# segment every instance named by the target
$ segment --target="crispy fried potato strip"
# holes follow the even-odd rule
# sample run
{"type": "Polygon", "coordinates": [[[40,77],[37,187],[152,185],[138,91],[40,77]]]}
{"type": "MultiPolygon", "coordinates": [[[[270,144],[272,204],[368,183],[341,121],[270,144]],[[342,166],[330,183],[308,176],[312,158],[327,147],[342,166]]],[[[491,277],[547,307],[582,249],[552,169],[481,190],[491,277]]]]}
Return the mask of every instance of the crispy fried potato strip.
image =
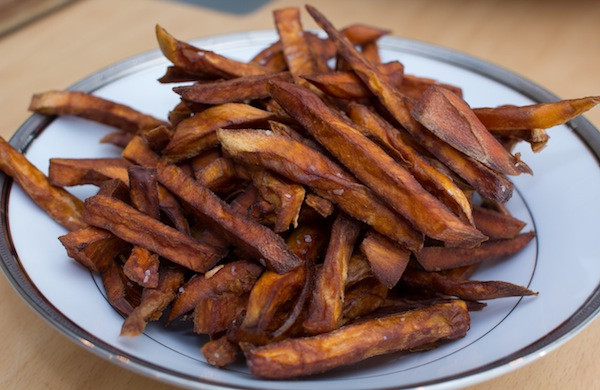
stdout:
{"type": "Polygon", "coordinates": [[[391,241],[387,238],[373,231],[369,231],[363,240],[360,246],[360,250],[366,257],[370,265],[372,272],[378,280],[389,288],[393,288],[401,277],[410,259],[410,252],[406,249],[391,241]]]}
{"type": "Polygon", "coordinates": [[[227,336],[221,336],[220,338],[214,339],[207,342],[202,346],[201,351],[208,363],[214,366],[221,367],[234,363],[239,355],[240,350],[236,343],[234,343],[228,340],[227,336]]]}
{"type": "Polygon", "coordinates": [[[62,188],[52,185],[46,176],[30,162],[28,161],[26,157],[15,149],[0,136],[0,169],[7,175],[13,178],[32,200],[54,220],[67,229],[71,231],[86,227],[87,223],[82,219],[83,202],[62,188]]]}
{"type": "Polygon", "coordinates": [[[344,288],[346,281],[348,264],[357,238],[360,230],[360,225],[355,221],[340,213],[334,223],[331,230],[331,235],[323,263],[317,274],[315,287],[312,292],[312,298],[309,305],[307,317],[303,323],[303,328],[310,334],[324,333],[338,328],[341,323],[344,297],[344,288]]]}
{"type": "Polygon", "coordinates": [[[422,245],[422,236],[417,232],[401,217],[389,209],[366,187],[358,183],[342,169],[322,154],[303,144],[290,138],[255,130],[219,130],[217,134],[222,147],[235,159],[268,168],[295,182],[307,185],[318,195],[335,203],[350,216],[371,226],[377,231],[406,246],[412,250],[418,250],[422,245]]]}
{"type": "Polygon", "coordinates": [[[298,83],[304,81],[297,77],[301,75],[309,75],[317,72],[317,66],[310,47],[305,36],[301,22],[299,9],[295,7],[288,7],[290,8],[278,9],[273,12],[276,27],[279,35],[284,57],[291,74],[292,74],[298,83]]]}
{"type": "Polygon", "coordinates": [[[473,227],[463,222],[453,214],[436,198],[429,193],[416,181],[412,175],[376,144],[363,135],[323,102],[318,96],[303,88],[289,83],[273,82],[268,86],[272,96],[288,113],[302,124],[320,143],[358,178],[382,198],[397,212],[405,217],[417,228],[428,236],[443,241],[450,246],[474,246],[486,238],[473,227]]]}
{"type": "Polygon", "coordinates": [[[217,146],[217,140],[215,132],[218,128],[223,128],[235,125],[248,125],[270,119],[274,116],[269,112],[245,104],[237,103],[228,103],[221,105],[212,107],[202,112],[182,121],[178,124],[170,141],[163,151],[163,155],[173,162],[179,161],[197,155],[200,151],[217,146]]]}
{"type": "Polygon", "coordinates": [[[501,259],[512,255],[518,252],[526,246],[535,236],[535,232],[529,232],[518,235],[513,238],[501,240],[493,240],[482,243],[479,247],[467,249],[463,248],[431,247],[425,247],[416,253],[416,258],[424,269],[430,271],[436,271],[465,266],[479,263],[483,261],[491,261],[501,259]]]}
{"type": "Polygon", "coordinates": [[[475,108],[474,112],[482,123],[491,131],[498,135],[502,134],[504,130],[537,129],[544,129],[563,124],[581,114],[591,109],[600,103],[600,96],[592,96],[578,99],[566,100],[550,103],[542,103],[526,106],[513,106],[509,105],[492,108],[475,108]]]}
{"type": "Polygon", "coordinates": [[[513,156],[500,144],[481,122],[465,101],[446,88],[432,86],[424,93],[411,110],[411,115],[438,137],[456,149],[498,172],[510,175],[517,175],[521,173],[532,173],[529,167],[520,160],[518,155],[513,156]]]}
{"type": "Polygon", "coordinates": [[[128,244],[108,231],[94,227],[85,227],[80,229],[74,230],[58,238],[67,251],[68,256],[74,259],[81,264],[92,271],[101,273],[112,265],[113,260],[128,244]]]}
{"type": "Polygon", "coordinates": [[[473,217],[475,225],[482,233],[493,239],[508,239],[516,237],[526,224],[508,214],[501,213],[497,211],[479,206],[473,206],[473,217]]]}
{"type": "Polygon", "coordinates": [[[244,294],[240,295],[228,292],[225,293],[201,299],[196,304],[193,317],[194,327],[194,332],[200,334],[215,334],[227,330],[235,319],[242,313],[246,306],[248,298],[248,294],[244,294]]]}
{"type": "Polygon", "coordinates": [[[51,115],[73,115],[105,124],[116,127],[124,131],[135,133],[142,130],[156,127],[162,125],[167,125],[167,123],[149,115],[143,114],[135,110],[128,106],[113,102],[93,95],[78,91],[50,91],[34,95],[30,104],[29,110],[42,114],[51,115]]]}
{"type": "Polygon", "coordinates": [[[326,218],[332,214],[334,210],[334,205],[329,201],[321,197],[310,193],[306,195],[304,200],[306,205],[307,205],[316,211],[324,218],[326,218]]]}
{"type": "Polygon", "coordinates": [[[275,379],[290,378],[322,372],[333,368],[358,362],[370,357],[402,350],[407,350],[438,341],[463,337],[468,329],[470,322],[466,304],[461,301],[454,301],[408,312],[365,321],[345,326],[334,331],[316,336],[285,340],[261,347],[242,346],[252,373],[260,377],[275,379]]]}
{"type": "Polygon", "coordinates": [[[271,230],[251,220],[236,212],[207,188],[188,176],[179,167],[161,160],[157,167],[157,175],[159,182],[181,199],[191,206],[196,212],[217,231],[224,235],[229,241],[238,246],[256,259],[264,261],[269,269],[279,273],[285,273],[299,266],[302,261],[288,249],[284,241],[271,230]]]}

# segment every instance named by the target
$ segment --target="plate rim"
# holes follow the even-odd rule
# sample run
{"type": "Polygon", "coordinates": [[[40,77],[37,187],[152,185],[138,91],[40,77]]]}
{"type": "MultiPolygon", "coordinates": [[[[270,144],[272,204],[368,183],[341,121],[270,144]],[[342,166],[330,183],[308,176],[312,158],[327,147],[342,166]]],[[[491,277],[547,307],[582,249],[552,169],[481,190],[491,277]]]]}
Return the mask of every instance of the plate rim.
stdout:
{"type": "MultiPolygon", "coordinates": [[[[0,267],[11,285],[17,293],[33,311],[70,340],[89,351],[120,366],[154,379],[180,386],[209,389],[254,388],[214,382],[208,379],[177,372],[130,355],[102,341],[78,326],[49,302],[37,288],[20,265],[18,256],[12,244],[8,219],[8,199],[12,186],[12,179],[0,172],[0,258],[0,267]]],[[[597,318],[600,313],[600,283],[581,306],[561,324],[532,343],[506,356],[488,364],[460,374],[417,384],[426,388],[447,388],[475,384],[501,375],[530,363],[564,344],[597,318]]],[[[548,90],[521,75],[495,64],[462,52],[421,41],[394,36],[385,36],[379,42],[381,48],[389,48],[451,64],[491,79],[512,89],[537,102],[555,101],[560,99],[548,90]]],[[[91,92],[126,76],[168,61],[162,55],[159,49],[153,49],[130,57],[107,66],[76,82],[66,89],[91,92]]],[[[278,38],[274,29],[266,29],[215,35],[194,39],[190,43],[209,48],[225,44],[246,43],[268,44],[278,38]]],[[[33,114],[18,128],[8,142],[23,153],[55,118],[33,114]]],[[[582,141],[596,161],[600,164],[600,131],[584,117],[580,116],[566,124],[582,141]]],[[[383,390],[389,387],[376,387],[383,390]]],[[[322,35],[322,31],[314,30],[322,35]]]]}

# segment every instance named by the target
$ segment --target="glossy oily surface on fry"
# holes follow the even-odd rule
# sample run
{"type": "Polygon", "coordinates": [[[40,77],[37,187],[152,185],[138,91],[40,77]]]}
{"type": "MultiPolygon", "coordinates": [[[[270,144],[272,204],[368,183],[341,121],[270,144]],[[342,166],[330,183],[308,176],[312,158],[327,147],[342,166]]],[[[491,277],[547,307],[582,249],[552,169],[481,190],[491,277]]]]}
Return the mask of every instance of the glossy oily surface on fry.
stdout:
{"type": "MultiPolygon", "coordinates": [[[[399,360],[385,357],[365,362],[359,369],[335,371],[329,374],[293,384],[297,388],[313,388],[323,384],[322,380],[334,378],[339,381],[338,387],[349,388],[371,386],[373,376],[384,377],[394,377],[394,381],[404,378],[406,385],[416,384],[420,381],[441,379],[465,368],[450,363],[460,360],[462,364],[472,364],[475,369],[481,365],[482,361],[471,361],[460,352],[469,350],[479,356],[476,352],[488,351],[482,343],[512,328],[510,321],[522,321],[533,313],[545,313],[547,321],[543,324],[549,331],[572,313],[546,312],[542,305],[549,304],[548,299],[557,299],[562,302],[563,307],[574,307],[564,304],[564,299],[573,300],[576,305],[586,299],[585,288],[580,286],[580,293],[567,297],[555,297],[552,291],[548,291],[546,296],[521,301],[510,299],[499,303],[495,306],[493,318],[489,318],[489,313],[477,313],[473,315],[472,328],[469,335],[455,343],[447,344],[436,350],[403,357],[399,360]],[[444,364],[438,377],[432,377],[429,365],[439,358],[444,364]]],[[[176,332],[171,337],[155,326],[149,326],[148,332],[158,343],[146,340],[137,340],[126,343],[111,336],[112,329],[95,329],[94,324],[86,323],[86,319],[76,316],[73,320],[108,344],[141,362],[150,361],[164,368],[169,373],[173,368],[172,361],[178,361],[176,370],[183,375],[195,375],[200,370],[210,374],[214,381],[221,384],[259,388],[279,386],[277,382],[264,382],[252,379],[238,372],[242,367],[237,366],[221,371],[205,366],[197,356],[196,341],[182,332],[176,332]],[[163,347],[167,344],[171,349],[163,347]]],[[[535,263],[537,245],[532,245],[517,257],[495,269],[483,269],[476,275],[478,279],[496,278],[527,285],[533,276],[531,289],[544,290],[539,284],[539,277],[547,275],[541,265],[535,263]]],[[[538,189],[524,181],[517,182],[517,187],[523,192],[524,198],[516,193],[508,206],[515,216],[533,227],[533,223],[526,206],[530,206],[536,219],[536,229],[542,239],[552,234],[556,234],[546,218],[553,218],[552,214],[547,215],[543,208],[548,206],[542,202],[534,202],[530,199],[539,199],[538,189]],[[529,202],[523,203],[523,198],[529,202]]],[[[45,149],[54,156],[68,157],[69,150],[54,149],[55,144],[60,144],[60,139],[50,139],[63,131],[63,136],[70,134],[70,130],[59,127],[72,125],[83,126],[91,130],[86,135],[103,133],[102,127],[67,118],[56,121],[37,139],[29,150],[29,154],[38,164],[43,165],[45,149]]],[[[115,98],[122,88],[129,89],[147,83],[150,77],[155,77],[158,72],[154,69],[148,69],[120,80],[120,86],[112,85],[97,91],[104,96],[115,98]]],[[[23,239],[25,232],[25,226],[20,227],[16,217],[11,217],[11,230],[17,250],[25,265],[30,258],[29,265],[36,257],[23,239]]],[[[473,74],[442,63],[441,67],[463,75],[468,80],[459,84],[463,86],[469,99],[468,91],[477,90],[477,83],[496,85],[491,80],[478,78],[468,81],[473,74]]],[[[532,161],[532,168],[541,178],[541,186],[549,186],[550,177],[546,176],[543,164],[547,157],[537,156],[533,157],[528,156],[528,161],[532,161]]],[[[43,287],[45,277],[40,281],[41,271],[34,268],[27,268],[31,278],[40,284],[40,289],[50,296],[56,296],[59,292],[52,292],[52,286],[43,287]]],[[[494,344],[493,356],[486,356],[490,363],[513,352],[512,347],[494,344]]],[[[11,213],[20,213],[29,208],[27,201],[22,203],[21,209],[13,208],[19,206],[18,193],[16,188],[11,195],[11,213]]],[[[411,59],[409,55],[403,62],[412,66],[424,65],[435,66],[440,64],[416,56],[411,59]]],[[[568,138],[568,134],[557,135],[562,147],[569,144],[576,150],[582,146],[577,138],[568,138]]],[[[92,283],[91,296],[81,296],[82,300],[90,299],[90,310],[97,303],[102,304],[102,297],[92,283]]],[[[539,337],[538,331],[524,331],[520,340],[523,346],[539,337]]],[[[162,106],[171,107],[175,104],[169,98],[155,107],[145,106],[146,112],[163,112],[162,106]]],[[[74,305],[67,302],[60,303],[60,298],[56,305],[60,306],[62,311],[73,317],[74,305]]],[[[501,96],[504,101],[526,100],[522,95],[510,94],[501,96]]],[[[394,50],[384,47],[383,58],[394,56],[394,50]]],[[[589,279],[582,282],[583,286],[594,285],[594,273],[589,279]]],[[[572,160],[561,178],[568,181],[572,160]]],[[[593,162],[590,156],[582,156],[582,164],[593,162]]],[[[574,261],[585,261],[585,254],[577,254],[574,261]]],[[[89,277],[80,286],[85,291],[90,282],[89,277]]],[[[106,316],[108,320],[120,320],[109,312],[106,316]]],[[[574,240],[574,243],[583,238],[570,236],[562,239],[574,240]]],[[[546,253],[554,248],[541,246],[541,251],[546,253]]],[[[95,144],[95,139],[81,142],[85,144],[95,144]]],[[[506,93],[506,87],[501,86],[496,89],[506,93]]],[[[80,189],[78,195],[84,194],[85,189],[80,189]]],[[[582,217],[575,213],[569,218],[582,217]]],[[[596,189],[592,189],[590,193],[595,194],[596,189]]],[[[65,272],[64,268],[55,271],[65,272]]],[[[111,328],[110,323],[103,326],[111,328]]],[[[56,253],[63,258],[64,254],[56,253]]],[[[552,263],[544,265],[552,267],[552,263]]]]}

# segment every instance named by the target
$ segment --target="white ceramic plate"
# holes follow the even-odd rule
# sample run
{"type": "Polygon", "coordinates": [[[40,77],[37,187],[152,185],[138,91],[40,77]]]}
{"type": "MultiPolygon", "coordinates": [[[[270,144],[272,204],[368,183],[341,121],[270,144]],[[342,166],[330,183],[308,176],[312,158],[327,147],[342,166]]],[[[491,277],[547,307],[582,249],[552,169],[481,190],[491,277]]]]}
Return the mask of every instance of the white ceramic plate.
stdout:
{"type": "MultiPolygon", "coordinates": [[[[2,176],[0,252],[4,271],[15,288],[34,309],[54,326],[85,348],[119,364],[152,377],[179,385],[200,388],[293,389],[377,389],[425,386],[436,388],[463,386],[496,376],[540,357],[572,336],[597,315],[600,307],[600,246],[596,227],[600,217],[600,171],[598,165],[600,135],[590,123],[581,118],[551,130],[551,142],[542,153],[533,155],[526,144],[519,147],[522,157],[533,169],[535,176],[522,175],[514,179],[516,190],[508,206],[514,215],[528,224],[525,230],[537,230],[537,238],[523,251],[509,260],[483,267],[473,278],[484,280],[503,280],[526,286],[541,293],[536,297],[499,299],[490,302],[483,311],[472,313],[472,326],[466,337],[426,352],[379,357],[325,374],[292,381],[262,381],[251,376],[243,364],[224,369],[216,369],[207,364],[199,352],[203,339],[186,328],[165,329],[159,324],[151,324],[143,335],[133,340],[118,337],[123,319],[107,302],[99,280],[67,256],[57,237],[65,232],[33,204],[18,187],[2,176]]],[[[382,60],[401,60],[407,72],[462,86],[467,101],[474,107],[508,104],[520,105],[558,99],[547,91],[514,74],[482,61],[438,47],[388,36],[381,41],[382,60]]],[[[168,85],[161,85],[155,80],[164,73],[167,62],[157,51],[139,56],[105,69],[74,85],[73,89],[88,91],[163,118],[179,100],[168,85]]],[[[85,157],[118,156],[118,148],[97,143],[111,128],[76,118],[65,117],[53,120],[34,114],[18,131],[10,142],[25,152],[28,158],[46,173],[49,157],[85,157]]],[[[196,40],[195,45],[241,60],[247,60],[277,37],[271,30],[196,40]]],[[[93,187],[78,187],[71,190],[82,199],[95,193],[93,187]]]]}

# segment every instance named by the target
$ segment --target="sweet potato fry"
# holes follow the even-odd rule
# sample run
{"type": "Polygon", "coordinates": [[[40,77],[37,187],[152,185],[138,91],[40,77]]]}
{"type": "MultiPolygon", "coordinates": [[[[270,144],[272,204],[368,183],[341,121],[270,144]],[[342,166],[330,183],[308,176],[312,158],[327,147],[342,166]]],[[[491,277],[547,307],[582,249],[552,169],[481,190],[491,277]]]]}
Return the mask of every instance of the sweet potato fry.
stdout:
{"type": "Polygon", "coordinates": [[[207,74],[201,74],[189,72],[184,69],[177,66],[170,65],[166,69],[165,74],[157,80],[161,83],[175,83],[193,81],[202,81],[213,80],[216,78],[220,77],[207,74]]]}
{"type": "Polygon", "coordinates": [[[354,319],[368,314],[379,308],[385,303],[389,290],[385,285],[380,282],[375,278],[366,278],[357,283],[346,291],[343,309],[343,322],[347,322],[354,319]]]}
{"type": "Polygon", "coordinates": [[[291,225],[295,228],[298,224],[298,218],[305,194],[305,189],[300,185],[288,182],[284,179],[275,176],[263,168],[250,168],[249,171],[253,184],[257,188],[263,199],[267,200],[274,208],[276,219],[273,229],[276,233],[287,231],[291,225]]]}
{"type": "Polygon", "coordinates": [[[425,190],[408,171],[398,164],[382,149],[359,132],[338,114],[330,108],[313,93],[296,85],[280,82],[272,82],[269,87],[272,97],[282,105],[288,113],[297,120],[333,155],[359,179],[370,187],[376,194],[380,196],[397,212],[406,218],[417,228],[428,236],[443,241],[450,246],[473,246],[484,240],[485,236],[450,212],[440,201],[425,190]]]}
{"type": "Polygon", "coordinates": [[[215,132],[217,129],[237,125],[249,125],[274,118],[272,113],[244,104],[236,103],[228,103],[210,108],[188,119],[184,120],[178,124],[171,140],[163,151],[164,156],[174,162],[195,156],[202,150],[217,146],[217,140],[215,132]]]}
{"type": "Polygon", "coordinates": [[[139,166],[129,166],[128,170],[130,194],[132,205],[140,211],[153,218],[160,219],[159,208],[158,185],[155,169],[139,166]]]}
{"type": "Polygon", "coordinates": [[[138,246],[134,246],[129,257],[128,258],[123,267],[123,271],[128,278],[132,281],[143,287],[150,288],[156,288],[158,285],[159,275],[158,277],[159,263],[158,256],[144,248],[138,246]]]}
{"type": "Polygon", "coordinates": [[[473,206],[473,215],[475,226],[484,234],[493,239],[508,239],[516,237],[526,224],[508,214],[501,213],[497,211],[479,206],[473,206]]]}
{"type": "Polygon", "coordinates": [[[542,103],[525,106],[513,106],[509,105],[492,108],[476,108],[473,110],[481,122],[491,131],[496,135],[500,135],[505,130],[536,129],[545,129],[562,124],[591,109],[600,103],[600,96],[592,96],[578,99],[566,100],[550,103],[542,103]]]}
{"type": "Polygon", "coordinates": [[[403,313],[365,321],[345,326],[337,330],[316,336],[285,340],[269,345],[256,348],[248,345],[242,345],[251,372],[256,376],[274,379],[289,378],[318,373],[337,367],[354,363],[373,356],[414,348],[441,340],[463,337],[467,332],[470,322],[466,304],[458,300],[454,302],[436,305],[403,313]]]}
{"type": "Polygon", "coordinates": [[[324,218],[325,218],[332,214],[334,210],[334,205],[329,201],[321,197],[314,194],[307,194],[305,197],[304,203],[316,211],[324,218]]]}
{"type": "Polygon", "coordinates": [[[368,188],[358,183],[348,174],[325,156],[301,143],[292,139],[256,130],[219,130],[217,134],[222,146],[233,158],[268,168],[295,182],[306,185],[320,196],[335,203],[349,215],[360,221],[365,222],[379,232],[398,242],[406,245],[410,250],[416,250],[422,246],[422,236],[418,233],[402,218],[393,212],[380,202],[368,188]]]}
{"type": "Polygon", "coordinates": [[[530,290],[525,287],[502,281],[490,281],[460,280],[449,278],[435,272],[430,272],[422,271],[412,268],[407,268],[403,276],[402,280],[406,283],[412,286],[436,291],[451,296],[455,296],[462,299],[476,301],[493,299],[505,297],[538,295],[537,293],[530,290]]]}
{"type": "Polygon", "coordinates": [[[395,85],[402,94],[412,99],[416,100],[420,99],[424,92],[433,85],[448,89],[461,98],[463,96],[461,88],[450,84],[444,83],[431,79],[407,74],[405,73],[401,83],[395,85]]]}
{"type": "Polygon", "coordinates": [[[214,339],[207,342],[202,346],[201,351],[208,363],[214,366],[221,367],[234,363],[236,360],[240,351],[239,347],[234,343],[228,340],[227,336],[221,336],[220,338],[214,339]]]}
{"type": "Polygon", "coordinates": [[[236,169],[232,160],[225,158],[219,157],[200,170],[195,170],[195,176],[198,181],[210,189],[215,192],[227,192],[235,187],[237,176],[236,169]]]}
{"type": "Polygon", "coordinates": [[[216,273],[209,278],[204,275],[197,275],[192,278],[182,286],[177,297],[174,301],[168,317],[169,322],[182,315],[192,310],[200,300],[212,297],[226,293],[232,293],[238,295],[249,292],[262,271],[262,267],[254,263],[243,260],[224,264],[216,273]]]}
{"type": "Polygon", "coordinates": [[[357,283],[365,279],[373,276],[370,265],[366,257],[361,253],[357,251],[351,257],[348,264],[347,277],[345,283],[345,288],[347,289],[351,287],[357,283]]]}
{"type": "Polygon", "coordinates": [[[382,283],[390,289],[394,287],[402,275],[410,259],[410,252],[406,249],[401,247],[387,238],[373,231],[369,231],[363,240],[360,246],[360,250],[366,257],[369,263],[374,276],[382,283]]]}
{"type": "Polygon", "coordinates": [[[305,37],[301,22],[299,9],[295,7],[275,10],[273,13],[276,27],[282,44],[282,51],[290,72],[298,83],[303,80],[296,78],[301,75],[309,75],[317,72],[317,66],[309,45],[305,37]]]}
{"type": "Polygon", "coordinates": [[[286,136],[300,142],[309,147],[321,153],[325,152],[323,148],[318,144],[314,140],[306,138],[292,127],[288,125],[275,121],[269,121],[269,126],[272,132],[278,135],[286,136]]]}
{"type": "Polygon", "coordinates": [[[507,257],[516,253],[525,247],[535,236],[535,232],[529,232],[518,235],[514,238],[502,240],[496,240],[484,242],[478,247],[469,249],[461,248],[433,247],[425,247],[416,253],[416,258],[424,269],[430,271],[436,271],[464,266],[479,263],[483,261],[489,261],[496,260],[507,257]]]}
{"type": "Polygon", "coordinates": [[[139,303],[139,297],[136,297],[137,302],[133,301],[128,293],[132,289],[127,287],[127,280],[121,268],[114,259],[110,259],[107,267],[100,270],[100,274],[104,289],[106,293],[107,299],[111,306],[124,316],[128,316],[139,303]]]}
{"type": "Polygon", "coordinates": [[[49,166],[49,173],[48,178],[53,185],[60,186],[73,186],[87,184],[91,184],[99,186],[103,182],[112,179],[118,179],[128,185],[127,172],[127,167],[133,164],[125,159],[121,158],[109,158],[77,159],[51,158],[49,166]]]}
{"type": "Polygon", "coordinates": [[[171,265],[167,265],[161,264],[161,268],[159,271],[159,282],[157,288],[150,289],[148,288],[144,289],[140,303],[128,316],[125,320],[122,326],[120,336],[135,337],[141,334],[144,330],[148,321],[153,321],[158,320],[161,316],[163,311],[174,298],[177,291],[183,282],[184,278],[184,272],[182,268],[171,265]]]}
{"type": "Polygon", "coordinates": [[[325,30],[336,45],[338,52],[351,64],[352,68],[360,78],[380,101],[398,123],[408,130],[413,137],[429,151],[476,189],[482,196],[503,201],[508,200],[512,194],[512,184],[504,177],[486,167],[482,164],[468,158],[432,134],[411,117],[410,112],[412,108],[411,102],[396,89],[391,84],[387,78],[357,52],[352,46],[333,26],[321,13],[311,6],[307,5],[307,9],[320,26],[325,30]]]}
{"type": "Polygon", "coordinates": [[[51,115],[73,115],[105,124],[116,127],[124,131],[135,133],[141,130],[155,127],[161,125],[166,125],[167,123],[149,115],[143,114],[125,105],[113,102],[93,95],[78,91],[50,91],[34,95],[30,104],[29,110],[42,114],[51,115]]]}
{"type": "Polygon", "coordinates": [[[110,144],[118,147],[123,148],[128,144],[135,134],[135,133],[118,130],[109,133],[102,137],[99,142],[105,144],[110,144]]]}
{"type": "Polygon", "coordinates": [[[206,257],[207,253],[212,253],[212,247],[196,240],[142,213],[122,202],[112,198],[97,195],[86,199],[84,214],[85,221],[91,225],[103,228],[110,231],[118,237],[126,241],[145,248],[152,252],[157,254],[183,266],[198,272],[204,272],[213,265],[212,259],[206,257]]]}
{"type": "Polygon", "coordinates": [[[264,261],[269,269],[279,273],[285,273],[299,266],[302,261],[288,249],[284,241],[272,231],[261,225],[236,212],[208,189],[189,177],[179,168],[172,164],[162,161],[157,166],[158,179],[164,186],[189,205],[217,231],[221,233],[231,242],[255,258],[264,261]]]}
{"type": "Polygon", "coordinates": [[[115,198],[120,200],[126,203],[130,202],[130,197],[129,190],[128,186],[124,184],[121,180],[116,179],[112,179],[103,182],[99,187],[97,194],[115,198]]]}
{"type": "Polygon", "coordinates": [[[239,295],[232,293],[224,293],[219,295],[213,296],[199,300],[195,308],[193,320],[194,324],[194,332],[201,334],[214,334],[228,329],[233,321],[242,313],[246,306],[248,298],[248,294],[239,295]]]}
{"type": "Polygon", "coordinates": [[[531,173],[529,167],[519,160],[519,155],[512,156],[494,137],[484,126],[465,101],[447,89],[436,86],[432,86],[424,93],[411,110],[411,115],[438,137],[456,149],[496,171],[510,175],[517,175],[521,173],[531,173]]]}
{"type": "Polygon", "coordinates": [[[425,189],[435,196],[452,211],[464,220],[472,224],[472,212],[470,203],[466,196],[450,177],[439,171],[415,149],[407,135],[401,131],[393,128],[387,121],[366,106],[352,102],[346,108],[352,120],[363,127],[357,127],[362,131],[366,130],[365,135],[373,139],[386,149],[391,156],[399,163],[406,167],[425,189]]]}
{"type": "Polygon", "coordinates": [[[366,44],[377,40],[383,36],[388,34],[392,31],[386,29],[382,29],[377,27],[357,23],[348,26],[342,29],[341,32],[349,41],[355,45],[361,46],[366,44]]]}
{"type": "Polygon", "coordinates": [[[83,210],[83,202],[62,188],[52,185],[44,174],[28,161],[26,157],[15,149],[0,136],[0,170],[4,172],[8,176],[12,177],[34,202],[48,214],[51,218],[64,227],[69,230],[75,230],[88,226],[82,218],[81,214],[83,210]]]}
{"type": "Polygon", "coordinates": [[[158,25],[156,25],[156,35],[160,49],[167,59],[169,59],[173,64],[189,73],[196,74],[204,77],[208,75],[228,79],[237,77],[268,74],[269,70],[255,63],[245,63],[233,60],[217,54],[211,51],[203,50],[181,41],[177,40],[158,25]]]}
{"type": "Polygon", "coordinates": [[[361,45],[361,51],[364,57],[372,63],[375,64],[380,64],[381,62],[381,58],[379,52],[379,48],[376,42],[375,41],[371,41],[361,45]]]}
{"type": "Polygon", "coordinates": [[[344,300],[344,287],[347,276],[348,263],[352,254],[353,249],[360,230],[360,225],[355,221],[339,213],[332,227],[331,235],[322,267],[317,273],[315,287],[312,293],[312,298],[309,305],[307,317],[303,323],[303,328],[310,334],[318,334],[333,330],[339,327],[342,317],[342,308],[344,300]]]}
{"type": "Polygon", "coordinates": [[[67,251],[68,255],[92,271],[101,273],[109,267],[113,260],[128,244],[112,234],[108,231],[94,227],[85,227],[80,229],[74,230],[58,238],[67,251]]]}
{"type": "MultiPolygon", "coordinates": [[[[327,94],[331,96],[343,99],[357,99],[368,98],[373,95],[371,92],[353,72],[347,71],[339,71],[337,72],[323,73],[311,75],[303,75],[302,77],[310,82],[327,94]]],[[[378,69],[382,72],[387,75],[393,85],[397,86],[402,84],[404,67],[400,62],[391,62],[382,65],[378,65],[378,69]]]]}
{"type": "MultiPolygon", "coordinates": [[[[290,272],[279,274],[269,271],[263,273],[251,291],[245,316],[239,330],[242,332],[235,337],[247,333],[257,335],[265,332],[268,328],[280,307],[291,299],[302,287],[307,275],[307,267],[301,266],[290,272]]],[[[292,232],[286,241],[291,251],[304,260],[313,263],[319,254],[326,240],[324,230],[315,226],[301,226],[292,232]]]]}
{"type": "Polygon", "coordinates": [[[166,146],[170,140],[174,132],[167,126],[162,125],[157,127],[146,130],[141,131],[140,134],[146,141],[152,150],[158,153],[162,151],[166,146]]]}
{"type": "Polygon", "coordinates": [[[291,81],[292,78],[289,72],[281,72],[272,74],[241,77],[229,80],[223,80],[201,83],[189,86],[175,87],[173,90],[186,100],[198,103],[209,104],[219,104],[235,102],[242,102],[248,100],[262,99],[268,97],[267,84],[270,80],[276,80],[291,81]]]}

